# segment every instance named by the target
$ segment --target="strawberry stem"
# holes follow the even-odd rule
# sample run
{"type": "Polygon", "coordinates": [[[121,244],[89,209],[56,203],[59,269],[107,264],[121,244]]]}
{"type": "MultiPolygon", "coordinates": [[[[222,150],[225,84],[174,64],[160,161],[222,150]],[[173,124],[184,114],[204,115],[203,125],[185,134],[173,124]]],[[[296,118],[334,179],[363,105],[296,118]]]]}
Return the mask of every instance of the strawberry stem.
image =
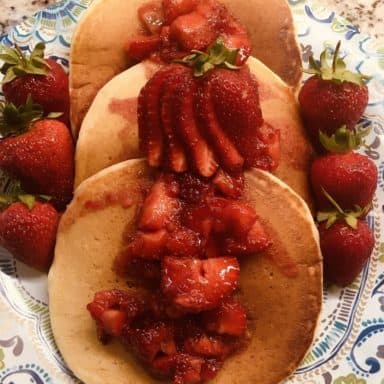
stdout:
{"type": "Polygon", "coordinates": [[[332,66],[333,72],[335,72],[337,67],[337,61],[340,48],[341,44],[341,41],[339,40],[336,46],[333,58],[332,66]]]}

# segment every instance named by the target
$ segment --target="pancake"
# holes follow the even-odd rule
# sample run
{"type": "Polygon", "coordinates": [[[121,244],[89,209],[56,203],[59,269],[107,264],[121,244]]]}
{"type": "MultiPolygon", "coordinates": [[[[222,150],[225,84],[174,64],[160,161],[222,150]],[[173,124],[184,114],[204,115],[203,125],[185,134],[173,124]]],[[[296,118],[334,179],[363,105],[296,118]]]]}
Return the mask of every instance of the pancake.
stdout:
{"type": "MultiPolygon", "coordinates": [[[[100,172],[83,182],[76,190],[74,198],[61,218],[57,238],[54,262],[49,273],[48,281],[51,323],[56,342],[64,359],[76,376],[87,384],[121,383],[130,384],[153,383],[159,382],[149,376],[133,356],[117,343],[103,345],[97,340],[95,324],[85,307],[97,291],[114,288],[128,288],[125,279],[118,278],[112,270],[113,259],[121,249],[123,235],[135,230],[135,220],[138,206],[143,200],[142,192],[151,180],[152,175],[144,160],[137,159],[117,164],[100,172]]],[[[286,185],[274,176],[259,170],[246,171],[245,197],[260,217],[273,241],[273,246],[259,255],[240,260],[241,266],[240,299],[249,310],[251,341],[247,348],[226,360],[222,369],[212,383],[229,384],[276,384],[291,374],[303,358],[311,344],[321,307],[322,291],[322,262],[318,242],[318,235],[309,210],[304,201],[286,185]]]]}
{"type": "MultiPolygon", "coordinates": [[[[118,162],[139,157],[137,117],[136,113],[137,97],[140,91],[156,68],[147,61],[134,66],[118,75],[106,84],[97,94],[83,122],[76,149],[76,157],[75,188],[82,181],[100,170],[118,162]]],[[[260,102],[264,120],[280,130],[281,136],[281,159],[276,175],[289,185],[312,207],[312,199],[308,180],[309,167],[313,154],[313,150],[307,138],[300,119],[299,108],[293,90],[268,68],[255,58],[249,57],[248,64],[251,71],[259,83],[260,102]]]]}
{"type": "MultiPolygon", "coordinates": [[[[82,121],[93,99],[101,87],[116,75],[133,64],[128,59],[124,49],[125,42],[140,31],[140,26],[137,14],[138,8],[149,0],[94,0],[89,8],[83,14],[72,39],[70,62],[71,124],[74,137],[78,136],[82,121]]],[[[286,0],[270,0],[266,8],[264,0],[252,0],[239,2],[235,0],[222,1],[239,21],[248,28],[253,46],[252,54],[258,58],[279,75],[290,85],[294,87],[298,87],[301,77],[301,58],[300,49],[296,40],[292,16],[286,0]]]]}

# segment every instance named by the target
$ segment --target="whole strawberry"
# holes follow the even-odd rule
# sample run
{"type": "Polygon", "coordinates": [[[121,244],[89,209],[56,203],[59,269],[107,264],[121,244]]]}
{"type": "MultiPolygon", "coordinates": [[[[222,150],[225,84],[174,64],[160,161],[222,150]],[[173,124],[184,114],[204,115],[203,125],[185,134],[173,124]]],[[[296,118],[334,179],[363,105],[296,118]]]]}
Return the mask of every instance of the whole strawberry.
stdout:
{"type": "Polygon", "coordinates": [[[25,55],[18,46],[11,48],[3,46],[0,59],[4,61],[1,71],[4,75],[2,83],[2,87],[4,95],[7,101],[13,103],[18,106],[26,103],[28,95],[31,95],[34,101],[42,106],[45,113],[58,112],[62,113],[60,120],[69,126],[69,94],[68,77],[61,65],[50,59],[44,59],[44,53],[45,45],[39,42],[35,47],[30,56],[25,55]]]}
{"type": "Polygon", "coordinates": [[[324,261],[324,272],[327,280],[340,286],[346,286],[353,282],[364,266],[372,252],[374,244],[374,237],[372,232],[364,220],[357,220],[356,228],[351,227],[345,221],[339,220],[328,228],[325,222],[319,224],[320,245],[324,261]]]}
{"type": "Polygon", "coordinates": [[[340,41],[335,50],[332,66],[328,66],[325,50],[320,57],[320,67],[312,57],[310,60],[310,69],[304,72],[315,74],[307,80],[302,87],[299,94],[299,100],[301,111],[305,126],[309,134],[315,145],[320,150],[322,149],[318,141],[319,130],[329,135],[333,134],[338,128],[345,125],[348,129],[353,130],[356,124],[362,115],[368,103],[368,89],[365,84],[369,77],[348,71],[344,61],[338,57],[340,41]]]}
{"type": "Polygon", "coordinates": [[[356,205],[362,208],[369,206],[371,202],[376,189],[378,173],[377,168],[371,159],[364,155],[352,152],[345,153],[330,153],[316,158],[313,162],[311,167],[310,176],[312,186],[318,208],[322,209],[333,206],[324,193],[324,190],[336,200],[343,209],[353,209],[356,205]]]}
{"type": "Polygon", "coordinates": [[[74,172],[74,144],[70,133],[66,126],[60,121],[48,118],[41,119],[41,107],[35,104],[28,98],[27,104],[17,108],[12,104],[6,104],[1,106],[3,114],[0,120],[0,132],[3,137],[0,141],[0,168],[15,178],[20,180],[22,188],[30,193],[48,195],[52,197],[52,201],[60,210],[71,199],[72,195],[74,172]]]}
{"type": "Polygon", "coordinates": [[[58,213],[52,205],[46,202],[35,201],[34,197],[30,195],[10,196],[1,195],[0,202],[7,206],[0,213],[0,245],[4,247],[14,255],[20,261],[32,267],[42,271],[47,271],[51,265],[53,254],[59,217],[58,213]]]}

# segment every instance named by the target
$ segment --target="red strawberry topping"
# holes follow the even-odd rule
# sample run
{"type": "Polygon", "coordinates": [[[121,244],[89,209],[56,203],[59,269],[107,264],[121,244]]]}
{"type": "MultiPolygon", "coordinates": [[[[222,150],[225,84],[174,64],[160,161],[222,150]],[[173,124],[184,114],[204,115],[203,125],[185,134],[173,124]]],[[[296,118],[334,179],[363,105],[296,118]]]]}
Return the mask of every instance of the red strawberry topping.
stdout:
{"type": "Polygon", "coordinates": [[[164,257],[162,264],[162,280],[161,285],[163,293],[175,304],[186,311],[193,312],[198,312],[216,307],[222,299],[230,295],[237,288],[239,273],[239,265],[235,258],[224,257],[206,260],[190,259],[177,259],[173,257],[164,257]]]}

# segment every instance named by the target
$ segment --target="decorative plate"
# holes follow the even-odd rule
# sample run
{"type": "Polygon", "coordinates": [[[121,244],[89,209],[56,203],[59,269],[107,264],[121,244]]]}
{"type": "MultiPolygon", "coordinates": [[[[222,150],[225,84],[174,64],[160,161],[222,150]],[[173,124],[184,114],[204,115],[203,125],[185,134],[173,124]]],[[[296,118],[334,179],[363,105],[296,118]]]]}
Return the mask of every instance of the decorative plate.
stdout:
{"type": "MultiPolygon", "coordinates": [[[[375,162],[379,170],[378,186],[372,210],[367,219],[375,234],[376,244],[371,258],[357,281],[344,289],[327,286],[324,290],[322,315],[312,348],[296,372],[285,384],[384,384],[384,232],[381,228],[384,222],[384,44],[360,33],[358,28],[321,6],[320,1],[300,0],[289,0],[294,17],[305,64],[313,52],[317,57],[325,47],[333,48],[338,40],[342,40],[342,54],[350,66],[373,77],[369,83],[370,103],[361,122],[364,127],[372,126],[364,153],[375,162]]],[[[5,250],[0,250],[0,384],[12,384],[79,383],[64,363],[56,346],[50,328],[46,277],[17,262],[5,250]]],[[[38,41],[45,41],[49,55],[67,67],[71,36],[81,14],[90,4],[92,0],[65,0],[43,10],[14,28],[6,35],[0,37],[0,43],[9,45],[15,42],[26,52],[38,41]]],[[[0,189],[5,187],[5,181],[0,178],[0,189]]]]}

